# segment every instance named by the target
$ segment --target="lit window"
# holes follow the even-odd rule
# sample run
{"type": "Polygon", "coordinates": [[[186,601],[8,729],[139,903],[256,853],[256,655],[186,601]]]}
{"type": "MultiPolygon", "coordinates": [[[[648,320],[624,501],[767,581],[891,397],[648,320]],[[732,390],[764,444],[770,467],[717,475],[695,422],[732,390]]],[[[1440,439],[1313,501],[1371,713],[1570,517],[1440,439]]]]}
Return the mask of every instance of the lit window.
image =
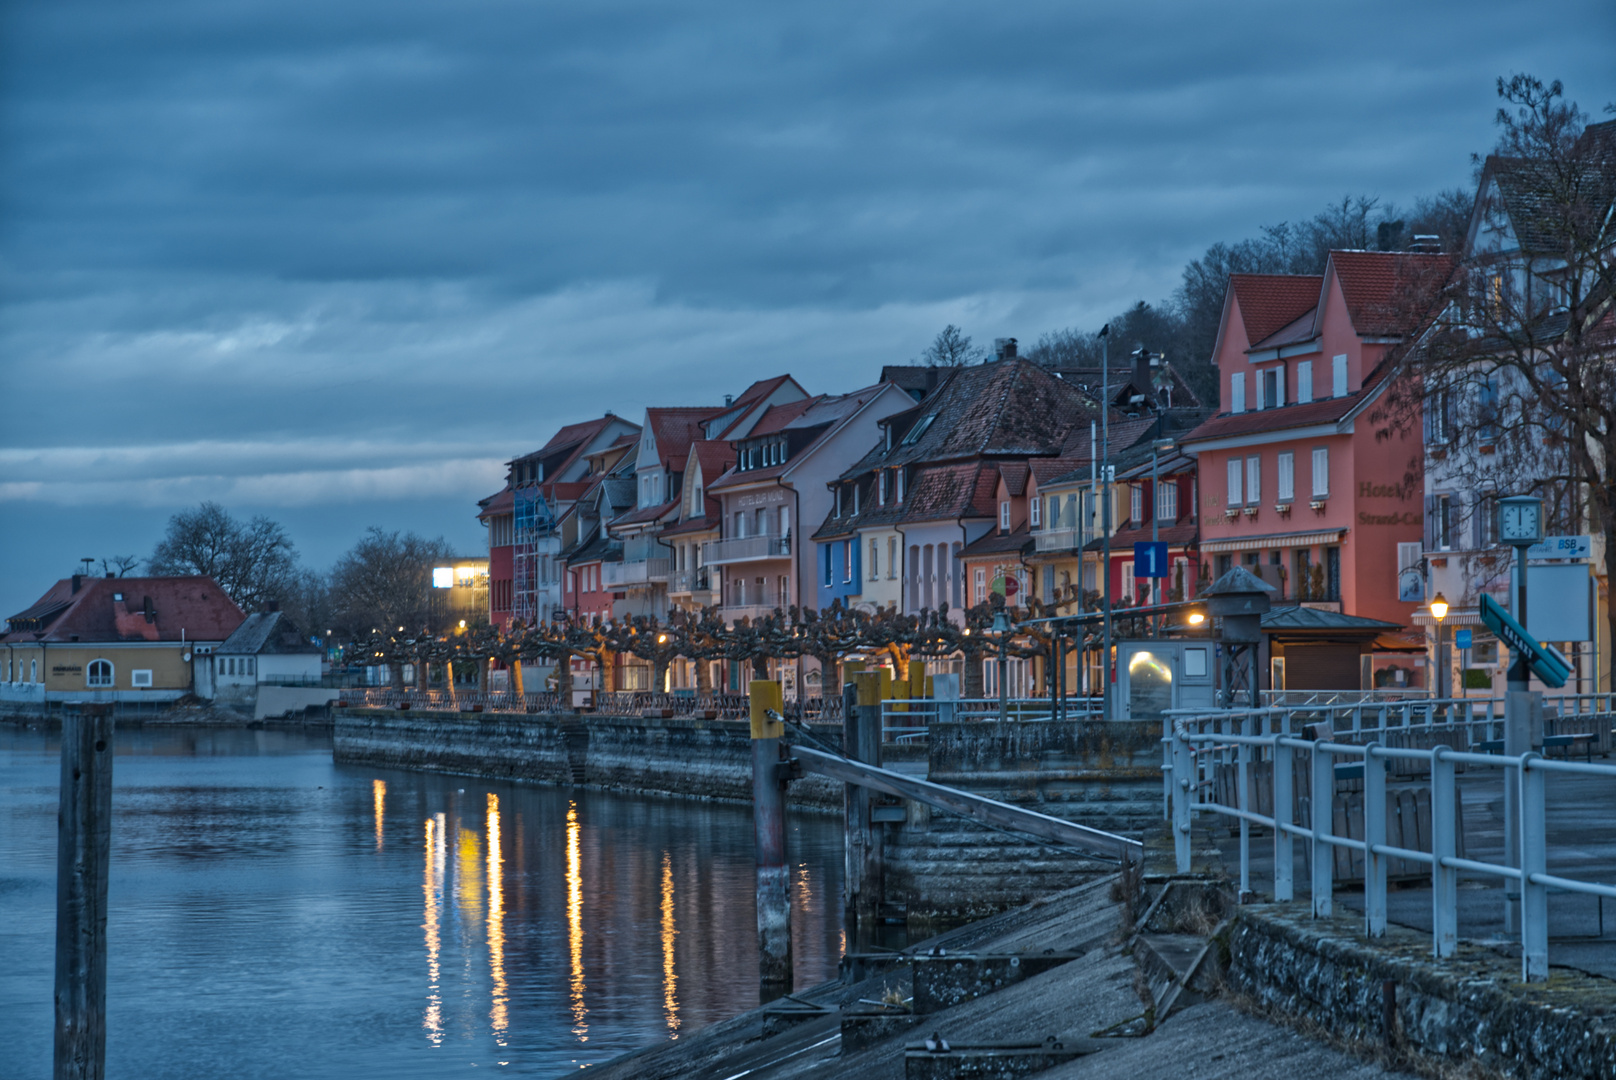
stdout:
{"type": "Polygon", "coordinates": [[[453,567],[434,567],[432,571],[433,588],[451,588],[454,584],[455,571],[453,567]]]}
{"type": "Polygon", "coordinates": [[[101,658],[90,663],[86,672],[87,687],[110,687],[114,685],[114,666],[108,661],[101,658]]]}

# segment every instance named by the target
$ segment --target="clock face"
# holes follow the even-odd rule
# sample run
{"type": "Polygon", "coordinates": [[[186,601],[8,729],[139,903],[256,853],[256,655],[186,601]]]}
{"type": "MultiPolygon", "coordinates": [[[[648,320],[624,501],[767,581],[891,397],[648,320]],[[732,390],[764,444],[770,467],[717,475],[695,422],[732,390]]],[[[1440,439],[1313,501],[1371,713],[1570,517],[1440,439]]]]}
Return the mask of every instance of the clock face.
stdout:
{"type": "Polygon", "coordinates": [[[1535,540],[1539,535],[1539,507],[1531,504],[1509,504],[1501,508],[1500,532],[1504,541],[1535,540]]]}

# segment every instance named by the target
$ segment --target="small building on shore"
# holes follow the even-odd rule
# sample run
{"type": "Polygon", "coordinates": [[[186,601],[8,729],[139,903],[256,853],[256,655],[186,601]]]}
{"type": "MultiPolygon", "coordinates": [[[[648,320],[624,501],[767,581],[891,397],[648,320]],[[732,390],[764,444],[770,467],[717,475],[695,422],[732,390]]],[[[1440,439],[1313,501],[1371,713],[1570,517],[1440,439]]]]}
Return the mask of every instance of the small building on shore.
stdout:
{"type": "Polygon", "coordinates": [[[74,575],[56,582],[33,606],[8,618],[0,644],[0,706],[11,712],[51,710],[64,701],[86,700],[164,704],[198,693],[198,665],[209,670],[210,652],[221,644],[244,622],[244,614],[214,580],[205,576],[121,578],[74,575]]]}
{"type": "Polygon", "coordinates": [[[319,687],[322,671],[322,650],[296,627],[285,613],[275,610],[249,614],[232,634],[213,651],[210,664],[200,664],[198,672],[198,696],[210,697],[219,704],[245,711],[255,711],[262,685],[319,687]]]}

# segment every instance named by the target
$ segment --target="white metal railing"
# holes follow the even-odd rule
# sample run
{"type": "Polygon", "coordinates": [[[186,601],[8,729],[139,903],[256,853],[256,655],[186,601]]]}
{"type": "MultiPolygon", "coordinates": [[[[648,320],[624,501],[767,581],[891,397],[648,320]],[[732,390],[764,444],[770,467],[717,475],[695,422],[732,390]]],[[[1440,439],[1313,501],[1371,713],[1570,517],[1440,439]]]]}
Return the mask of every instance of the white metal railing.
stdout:
{"type": "Polygon", "coordinates": [[[1069,528],[1048,529],[1034,533],[1035,551],[1040,553],[1073,551],[1083,547],[1094,539],[1095,533],[1093,529],[1069,528]]]}
{"type": "Polygon", "coordinates": [[[670,560],[665,557],[602,564],[602,582],[607,588],[649,584],[665,581],[669,577],[670,560]]]}
{"type": "MultiPolygon", "coordinates": [[[[998,698],[959,699],[912,698],[883,699],[881,706],[883,742],[912,741],[928,737],[931,722],[998,721],[1000,704],[998,698]]],[[[1048,697],[1008,699],[1005,703],[1005,718],[1012,721],[1047,722],[1057,718],[1057,713],[1066,720],[1097,720],[1103,715],[1103,704],[1099,699],[1067,698],[1058,710],[1048,697]]]]}
{"type": "MultiPolygon", "coordinates": [[[[1240,832],[1240,896],[1250,895],[1251,826],[1273,830],[1273,898],[1280,903],[1294,899],[1294,841],[1298,836],[1312,844],[1307,859],[1314,917],[1330,917],[1337,848],[1362,856],[1366,934],[1383,937],[1387,921],[1387,868],[1391,858],[1429,867],[1433,892],[1433,943],[1437,958],[1453,957],[1458,941],[1457,880],[1460,871],[1500,878],[1518,888],[1523,981],[1542,981],[1548,972],[1548,895],[1551,890],[1616,899],[1616,885],[1549,874],[1545,780],[1549,773],[1595,776],[1616,782],[1616,766],[1551,760],[1534,751],[1511,756],[1473,751],[1488,742],[1472,736],[1493,721],[1452,710],[1450,722],[1434,719],[1401,728],[1357,729],[1358,737],[1420,733],[1461,743],[1458,750],[1441,741],[1427,747],[1387,745],[1374,736],[1364,743],[1341,742],[1337,733],[1315,727],[1315,739],[1300,738],[1304,710],[1258,709],[1211,714],[1182,711],[1165,719],[1164,806],[1173,833],[1178,871],[1189,872],[1191,820],[1196,812],[1236,819],[1240,832]],[[1457,843],[1462,821],[1455,776],[1457,768],[1502,770],[1506,801],[1506,862],[1492,863],[1460,856],[1457,843]],[[1429,849],[1388,844],[1386,782],[1390,770],[1410,765],[1430,774],[1429,849]],[[1351,818],[1338,834],[1334,798],[1338,780],[1362,780],[1361,839],[1351,836],[1351,818]],[[1270,775],[1271,814],[1254,807],[1253,773],[1262,764],[1270,775]],[[1219,800],[1219,768],[1235,770],[1233,805],[1219,800]],[[1299,752],[1308,756],[1307,799],[1299,799],[1294,757],[1299,752]],[[1304,807],[1308,822],[1296,821],[1304,807]]],[[[1583,713],[1608,729],[1616,716],[1608,711],[1583,713]]]]}
{"type": "Polygon", "coordinates": [[[702,560],[705,565],[712,565],[789,556],[791,552],[789,537],[761,535],[751,537],[727,539],[703,542],[702,560]]]}

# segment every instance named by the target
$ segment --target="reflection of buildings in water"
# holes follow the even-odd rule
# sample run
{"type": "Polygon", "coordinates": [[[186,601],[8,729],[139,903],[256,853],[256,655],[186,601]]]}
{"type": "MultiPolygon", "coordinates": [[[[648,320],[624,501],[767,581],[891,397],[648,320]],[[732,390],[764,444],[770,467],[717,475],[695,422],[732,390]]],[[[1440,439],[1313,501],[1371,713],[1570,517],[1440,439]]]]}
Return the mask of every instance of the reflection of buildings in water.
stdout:
{"type": "Polygon", "coordinates": [[[373,798],[376,847],[379,852],[383,847],[386,782],[376,778],[373,782],[373,798]]]}
{"type": "Polygon", "coordinates": [[[499,803],[497,795],[490,792],[487,796],[486,830],[488,901],[487,938],[492,986],[490,1020],[497,1044],[504,1047],[508,1024],[508,991],[504,960],[505,947],[502,862],[499,803]]]}
{"type": "Polygon", "coordinates": [[[442,999],[440,983],[440,958],[441,950],[440,925],[443,882],[446,868],[445,817],[441,813],[425,822],[425,862],[423,879],[425,940],[429,979],[427,1006],[422,1023],[433,1046],[441,1045],[443,1036],[442,999]]]}
{"type": "Polygon", "coordinates": [[[674,886],[670,854],[664,851],[662,861],[661,906],[661,940],[663,956],[664,1006],[667,1025],[671,1033],[670,1038],[677,1039],[680,1024],[676,988],[677,981],[674,946],[677,933],[674,906],[674,886]]]}
{"type": "Polygon", "coordinates": [[[580,839],[581,830],[575,801],[569,801],[567,820],[567,914],[571,971],[569,987],[574,1025],[573,1032],[582,1043],[588,1039],[588,1026],[585,1020],[588,1010],[584,1002],[585,985],[583,967],[582,889],[580,839]]]}

